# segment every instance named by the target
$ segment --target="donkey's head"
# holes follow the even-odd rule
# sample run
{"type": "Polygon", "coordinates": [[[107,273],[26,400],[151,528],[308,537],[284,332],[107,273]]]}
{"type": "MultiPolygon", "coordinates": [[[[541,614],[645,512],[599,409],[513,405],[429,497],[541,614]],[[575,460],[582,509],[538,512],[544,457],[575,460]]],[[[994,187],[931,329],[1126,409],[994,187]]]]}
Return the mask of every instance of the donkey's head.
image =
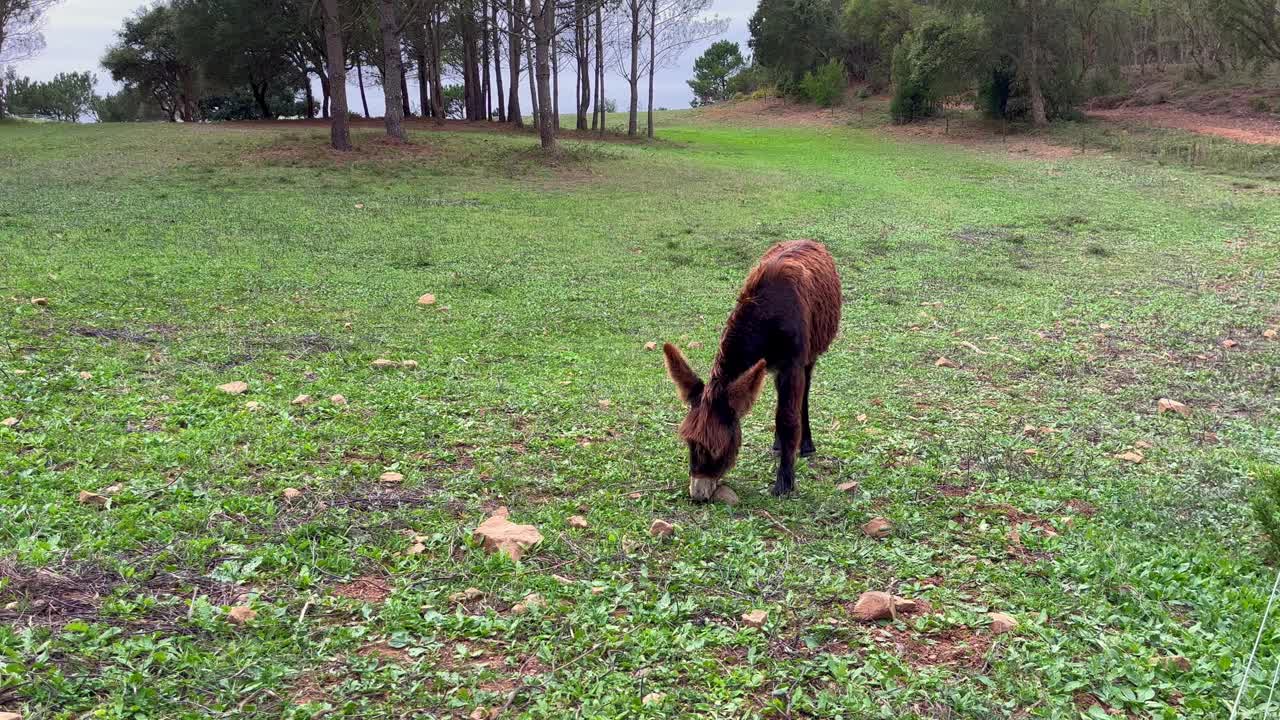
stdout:
{"type": "Polygon", "coordinates": [[[735,464],[741,443],[740,418],[747,413],[761,392],[766,375],[766,363],[762,359],[736,378],[720,378],[713,375],[709,383],[704,383],[691,368],[679,349],[668,343],[663,347],[667,371],[677,387],[680,397],[690,407],[678,433],[689,447],[690,467],[690,497],[696,501],[709,501],[720,480],[735,464]]]}

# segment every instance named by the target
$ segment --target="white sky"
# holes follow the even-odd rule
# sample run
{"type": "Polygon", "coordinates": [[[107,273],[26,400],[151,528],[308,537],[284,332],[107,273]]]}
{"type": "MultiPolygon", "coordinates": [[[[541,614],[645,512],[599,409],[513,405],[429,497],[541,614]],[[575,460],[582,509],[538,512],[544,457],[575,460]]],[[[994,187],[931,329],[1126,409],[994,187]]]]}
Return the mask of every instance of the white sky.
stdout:
{"type": "MultiPolygon", "coordinates": [[[[91,70],[99,75],[99,92],[111,91],[113,85],[108,74],[99,66],[99,61],[126,17],[146,4],[148,0],[65,0],[49,12],[44,29],[47,47],[38,57],[16,64],[19,74],[44,81],[59,72],[91,70]]],[[[687,108],[692,95],[685,82],[692,76],[693,61],[713,41],[707,41],[687,50],[674,68],[660,70],[655,79],[655,107],[687,108]]],[[[711,13],[730,19],[730,25],[723,38],[739,42],[746,55],[747,22],[758,0],[713,0],[711,13]]],[[[561,77],[561,113],[573,113],[574,74],[572,66],[562,58],[561,77]]],[[[612,71],[606,81],[606,95],[616,101],[620,110],[626,109],[628,94],[625,81],[612,71]]],[[[366,78],[371,113],[378,116],[382,109],[381,91],[366,78]]],[[[522,110],[528,115],[527,80],[522,77],[522,110]]],[[[352,91],[348,96],[352,111],[361,111],[358,93],[352,91]]],[[[639,106],[644,110],[647,100],[646,87],[642,80],[639,106]]],[[[417,113],[417,91],[411,79],[410,95],[417,113]]]]}

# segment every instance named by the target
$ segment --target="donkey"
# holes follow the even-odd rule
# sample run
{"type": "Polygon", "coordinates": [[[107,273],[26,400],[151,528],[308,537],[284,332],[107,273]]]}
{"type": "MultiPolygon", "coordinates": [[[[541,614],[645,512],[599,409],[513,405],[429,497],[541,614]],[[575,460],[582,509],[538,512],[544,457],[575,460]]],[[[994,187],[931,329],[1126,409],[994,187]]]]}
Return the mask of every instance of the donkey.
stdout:
{"type": "Polygon", "coordinates": [[[774,373],[777,396],[774,452],[781,457],[772,492],[777,497],[794,492],[794,469],[797,452],[804,458],[815,453],[809,418],[809,392],[816,359],[829,348],[838,331],[842,302],[841,283],[833,258],[823,245],[809,240],[782,242],[769,249],[749,274],[728,321],[708,380],[704,383],[692,369],[678,348],[669,343],[663,345],[666,369],[689,410],[678,431],[689,447],[690,497],[698,503],[709,500],[737,458],[742,439],[740,421],[761,393],[767,372],[774,373]]]}

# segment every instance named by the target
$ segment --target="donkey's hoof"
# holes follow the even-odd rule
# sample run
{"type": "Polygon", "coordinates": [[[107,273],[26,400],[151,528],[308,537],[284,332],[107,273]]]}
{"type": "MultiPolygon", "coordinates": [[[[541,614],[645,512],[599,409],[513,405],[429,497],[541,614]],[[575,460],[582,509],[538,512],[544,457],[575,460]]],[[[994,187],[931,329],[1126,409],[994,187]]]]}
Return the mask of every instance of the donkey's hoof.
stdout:
{"type": "Polygon", "coordinates": [[[806,446],[802,445],[799,451],[799,456],[803,458],[808,458],[814,456],[817,452],[815,447],[811,444],[806,446]]]}

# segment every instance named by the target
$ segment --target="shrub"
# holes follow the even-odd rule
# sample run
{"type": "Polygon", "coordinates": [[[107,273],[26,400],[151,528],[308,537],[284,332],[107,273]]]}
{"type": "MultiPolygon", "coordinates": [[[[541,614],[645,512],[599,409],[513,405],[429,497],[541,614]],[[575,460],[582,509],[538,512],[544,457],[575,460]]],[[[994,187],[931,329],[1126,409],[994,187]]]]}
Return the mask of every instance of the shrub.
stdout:
{"type": "Polygon", "coordinates": [[[1269,113],[1273,111],[1267,99],[1263,97],[1254,97],[1250,99],[1249,104],[1250,109],[1259,113],[1269,113]]]}
{"type": "Polygon", "coordinates": [[[1269,539],[1265,550],[1266,560],[1271,563],[1280,562],[1280,466],[1270,465],[1258,465],[1253,472],[1255,486],[1252,492],[1251,502],[1256,518],[1269,539]]]}
{"type": "Polygon", "coordinates": [[[822,107],[830,107],[840,102],[847,84],[844,67],[839,61],[831,60],[826,65],[819,67],[816,73],[812,71],[806,72],[800,83],[800,88],[804,97],[822,107]]]}

